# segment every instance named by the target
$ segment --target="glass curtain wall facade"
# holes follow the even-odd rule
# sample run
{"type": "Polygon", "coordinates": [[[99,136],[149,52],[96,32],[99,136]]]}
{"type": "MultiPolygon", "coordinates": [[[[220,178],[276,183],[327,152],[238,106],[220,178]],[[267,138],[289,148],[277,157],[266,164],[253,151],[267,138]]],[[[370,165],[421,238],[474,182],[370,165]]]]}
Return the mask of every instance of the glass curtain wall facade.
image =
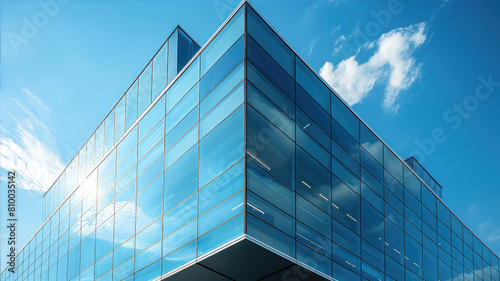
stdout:
{"type": "MultiPolygon", "coordinates": [[[[245,239],[327,280],[499,280],[499,259],[452,213],[411,168],[386,146],[285,42],[248,3],[244,1],[201,50],[180,28],[160,50],[46,195],[45,223],[17,256],[19,266],[15,275],[3,270],[0,280],[150,280],[175,278],[175,274],[245,239]]],[[[219,270],[220,280],[230,280],[219,270]]],[[[247,280],[242,276],[232,276],[233,280],[247,280]]],[[[275,280],[263,275],[261,280],[275,280]]]]}

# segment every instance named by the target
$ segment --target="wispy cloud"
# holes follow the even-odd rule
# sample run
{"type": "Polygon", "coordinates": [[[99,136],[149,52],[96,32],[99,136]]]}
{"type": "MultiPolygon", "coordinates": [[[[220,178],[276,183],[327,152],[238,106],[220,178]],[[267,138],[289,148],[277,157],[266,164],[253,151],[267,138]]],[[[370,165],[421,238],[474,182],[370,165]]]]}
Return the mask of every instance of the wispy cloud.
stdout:
{"type": "Polygon", "coordinates": [[[315,46],[318,41],[318,38],[314,38],[308,45],[307,50],[308,48],[308,52],[307,55],[309,56],[312,52],[315,46]]]}
{"type": "Polygon", "coordinates": [[[42,192],[48,189],[55,180],[65,166],[56,148],[56,142],[45,123],[40,117],[47,114],[49,110],[45,104],[35,95],[29,89],[23,88],[20,93],[14,97],[3,95],[0,128],[0,159],[1,167],[6,170],[15,170],[17,178],[17,186],[26,190],[42,192]]]}
{"type": "MultiPolygon", "coordinates": [[[[414,54],[415,50],[423,44],[426,40],[426,24],[423,22],[418,24],[392,30],[386,33],[381,35],[379,39],[366,45],[368,49],[376,48],[372,56],[364,63],[358,62],[357,54],[345,59],[335,66],[330,62],[326,62],[320,70],[320,75],[345,99],[348,104],[353,105],[362,101],[374,87],[376,83],[381,83],[385,84],[385,90],[384,99],[382,104],[386,112],[390,112],[397,113],[400,105],[399,101],[399,97],[402,91],[409,88],[416,80],[420,76],[421,64],[417,64],[414,54]]],[[[337,43],[339,43],[344,40],[340,36],[337,43]]]]}

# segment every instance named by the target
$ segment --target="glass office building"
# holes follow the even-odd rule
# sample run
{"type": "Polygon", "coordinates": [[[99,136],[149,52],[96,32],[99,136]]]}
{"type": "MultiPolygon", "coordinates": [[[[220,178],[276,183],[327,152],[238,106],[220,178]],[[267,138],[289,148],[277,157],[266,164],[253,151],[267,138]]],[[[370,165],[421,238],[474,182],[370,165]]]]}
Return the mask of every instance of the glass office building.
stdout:
{"type": "Polygon", "coordinates": [[[44,224],[17,256],[18,267],[15,274],[3,270],[0,280],[340,280],[499,280],[499,260],[446,206],[436,193],[410,165],[401,160],[285,42],[249,4],[244,1],[201,49],[182,29],[177,28],[45,195],[44,224]]]}

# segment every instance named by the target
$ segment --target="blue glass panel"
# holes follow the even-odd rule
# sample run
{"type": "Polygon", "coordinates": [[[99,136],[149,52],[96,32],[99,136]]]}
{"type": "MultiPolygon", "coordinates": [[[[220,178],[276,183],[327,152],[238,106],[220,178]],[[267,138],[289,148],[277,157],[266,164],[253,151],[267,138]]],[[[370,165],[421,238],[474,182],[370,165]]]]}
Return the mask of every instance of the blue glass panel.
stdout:
{"type": "Polygon", "coordinates": [[[223,80],[208,96],[206,96],[200,104],[200,116],[203,116],[210,110],[222,99],[230,92],[243,80],[244,76],[244,64],[240,62],[240,65],[228,75],[229,76],[223,80]]]}
{"type": "Polygon", "coordinates": [[[267,78],[254,66],[251,62],[247,61],[247,79],[261,92],[265,95],[284,112],[291,118],[293,119],[295,114],[295,106],[291,100],[285,95],[267,78]]]}
{"type": "Polygon", "coordinates": [[[197,237],[197,221],[193,221],[163,239],[163,255],[166,255],[172,252],[186,244],[191,241],[197,237]]]}
{"type": "MultiPolygon", "coordinates": [[[[151,183],[160,176],[163,170],[163,158],[161,155],[160,158],[153,163],[151,165],[146,171],[138,176],[137,185],[137,192],[141,192],[140,191],[151,183]]],[[[140,171],[138,171],[139,175],[140,171]]]]}
{"type": "Polygon", "coordinates": [[[289,75],[293,77],[294,73],[294,54],[289,48],[271,29],[257,14],[253,9],[249,7],[247,11],[247,31],[266,51],[272,57],[279,63],[281,67],[287,71],[289,75]]]}
{"type": "Polygon", "coordinates": [[[343,149],[351,155],[354,159],[359,160],[360,156],[359,157],[360,154],[359,149],[360,151],[359,145],[356,140],[349,135],[335,120],[332,120],[332,136],[333,140],[337,142],[343,149]]]}
{"type": "Polygon", "coordinates": [[[149,105],[151,102],[151,88],[152,78],[151,73],[152,67],[151,63],[149,63],[140,75],[138,81],[139,81],[138,86],[139,87],[138,94],[138,115],[140,116],[149,105]]]}
{"type": "Polygon", "coordinates": [[[329,169],[331,168],[330,161],[331,157],[329,151],[325,149],[316,141],[309,135],[302,130],[300,126],[296,125],[296,143],[306,151],[325,167],[329,169]]]}
{"type": "Polygon", "coordinates": [[[151,130],[165,115],[165,100],[164,95],[148,112],[141,120],[139,123],[139,141],[141,141],[151,130]]]}
{"type": "Polygon", "coordinates": [[[167,91],[166,96],[167,96],[166,105],[166,112],[170,111],[192,87],[199,79],[199,60],[197,59],[191,63],[191,64],[167,91]]]}
{"type": "Polygon", "coordinates": [[[265,199],[284,211],[293,216],[295,213],[295,193],[284,184],[252,161],[247,161],[247,188],[265,199]]]}
{"type": "Polygon", "coordinates": [[[332,94],[331,101],[331,114],[334,119],[357,141],[359,140],[359,131],[360,131],[359,127],[360,122],[358,118],[354,114],[335,94],[332,94]]]}
{"type": "Polygon", "coordinates": [[[332,179],[332,217],[339,221],[353,231],[359,234],[360,204],[360,196],[351,189],[339,180],[337,177],[333,176],[332,179]]]}
{"type": "Polygon", "coordinates": [[[384,168],[388,171],[401,183],[403,182],[403,166],[402,162],[398,159],[396,155],[386,147],[384,147],[384,168]]]}
{"type": "Polygon", "coordinates": [[[181,158],[165,171],[164,196],[164,212],[168,211],[197,190],[197,152],[198,154],[197,145],[191,149],[181,158]]]}
{"type": "Polygon", "coordinates": [[[349,251],[353,254],[359,257],[361,254],[361,240],[359,236],[340,223],[335,220],[332,220],[332,241],[341,246],[349,251]]]}
{"type": "Polygon", "coordinates": [[[207,72],[207,71],[222,55],[244,32],[244,24],[245,18],[244,13],[244,9],[240,9],[219,33],[210,43],[203,51],[201,55],[201,75],[207,72]]]}
{"type": "Polygon", "coordinates": [[[294,177],[294,160],[295,144],[262,116],[256,110],[249,106],[247,112],[247,152],[249,157],[253,160],[290,187],[292,187],[294,177]]]}
{"type": "Polygon", "coordinates": [[[335,158],[333,156],[332,159],[332,170],[333,174],[352,189],[357,193],[360,194],[360,181],[358,177],[354,174],[335,158]]]}
{"type": "Polygon", "coordinates": [[[384,202],[383,198],[378,195],[367,185],[362,182],[361,185],[361,195],[363,199],[364,199],[377,209],[379,212],[383,213],[384,211],[384,202]]]}
{"type": "Polygon", "coordinates": [[[137,195],[137,213],[140,218],[137,222],[136,227],[138,231],[162,215],[163,176],[159,176],[155,181],[144,189],[141,193],[137,195]]]}
{"type": "Polygon", "coordinates": [[[169,167],[187,151],[197,143],[198,139],[198,126],[196,125],[188,132],[176,143],[165,153],[165,168],[169,167]]]}
{"type": "Polygon", "coordinates": [[[378,212],[375,208],[368,204],[366,201],[362,200],[361,207],[361,234],[364,239],[372,244],[381,250],[385,249],[384,248],[384,216],[378,212]]]}
{"type": "Polygon", "coordinates": [[[119,247],[114,250],[113,253],[104,258],[104,259],[108,259],[109,257],[110,262],[112,261],[113,268],[123,263],[128,260],[134,260],[132,257],[134,256],[135,244],[135,239],[132,238],[124,243],[119,247]]]}
{"type": "Polygon", "coordinates": [[[274,83],[274,85],[290,99],[295,101],[294,88],[294,82],[292,78],[253,40],[251,36],[247,36],[247,55],[248,59],[252,62],[254,66],[262,72],[268,79],[274,83]]]}
{"type": "Polygon", "coordinates": [[[176,142],[189,130],[197,123],[199,119],[198,116],[198,107],[195,107],[190,113],[171,130],[168,133],[166,137],[166,150],[167,150],[176,142]]]}
{"type": "Polygon", "coordinates": [[[404,233],[396,224],[389,220],[385,218],[385,253],[401,264],[403,264],[404,260],[404,233]]]}
{"type": "Polygon", "coordinates": [[[95,259],[95,233],[92,233],[92,234],[83,239],[81,243],[81,256],[80,263],[81,269],[84,269],[94,263],[95,259]]]}
{"type": "MultiPolygon", "coordinates": [[[[374,274],[376,274],[372,271],[377,271],[377,273],[380,271],[384,271],[384,251],[378,249],[366,241],[362,239],[362,248],[363,270],[363,276],[365,276],[365,273],[368,273],[370,277],[374,274]],[[371,266],[375,267],[368,270],[365,269],[369,262],[371,268],[371,266]]],[[[379,279],[378,278],[370,278],[370,280],[379,279]]],[[[384,278],[380,278],[381,281],[384,278]]]]}
{"type": "Polygon", "coordinates": [[[152,98],[154,99],[166,87],[167,83],[167,53],[168,43],[165,43],[155,56],[153,59],[152,82],[152,98]]]}
{"type": "Polygon", "coordinates": [[[417,242],[413,239],[407,235],[405,237],[405,266],[420,276],[422,275],[422,246],[417,242]]]}
{"type": "Polygon", "coordinates": [[[179,73],[186,64],[187,64],[194,54],[193,51],[193,45],[195,45],[189,36],[181,29],[179,29],[178,34],[178,63],[177,70],[179,73]]]}
{"type": "Polygon", "coordinates": [[[409,190],[420,202],[421,198],[421,184],[417,177],[405,166],[404,169],[404,184],[405,188],[409,190]]]}
{"type": "Polygon", "coordinates": [[[115,225],[121,226],[115,228],[114,235],[114,244],[115,248],[124,242],[135,234],[135,228],[127,227],[131,225],[135,225],[136,213],[135,203],[133,199],[132,201],[128,203],[115,213],[115,225]]]}
{"type": "Polygon", "coordinates": [[[330,134],[330,118],[328,113],[323,109],[312,99],[310,95],[305,92],[301,87],[297,85],[296,90],[297,101],[296,102],[297,106],[301,109],[315,122],[326,132],[330,134]]]}
{"type": "Polygon", "coordinates": [[[366,169],[362,168],[361,169],[361,178],[362,182],[366,184],[380,196],[383,197],[384,193],[384,188],[383,184],[373,177],[366,169]]]}
{"type": "Polygon", "coordinates": [[[252,192],[247,192],[247,212],[264,221],[274,227],[291,236],[293,236],[295,231],[295,222],[294,218],[290,216],[285,213],[261,198],[257,195],[252,192]]]}
{"type": "Polygon", "coordinates": [[[200,172],[200,186],[203,186],[215,177],[240,159],[244,153],[244,128],[243,124],[244,120],[244,114],[243,107],[241,107],[237,110],[218,126],[213,131],[200,141],[200,158],[199,162],[200,172]]]}
{"type": "Polygon", "coordinates": [[[327,238],[330,239],[331,235],[331,219],[328,215],[300,196],[297,196],[297,200],[296,219],[307,225],[327,238]]]}
{"type": "Polygon", "coordinates": [[[159,277],[160,277],[161,273],[161,261],[158,261],[153,264],[136,273],[135,275],[135,279],[138,280],[154,280],[159,277]]]}
{"type": "Polygon", "coordinates": [[[297,112],[296,121],[298,126],[299,126],[310,135],[327,150],[330,150],[330,136],[318,125],[308,116],[301,110],[297,108],[297,112]]]}
{"type": "Polygon", "coordinates": [[[278,230],[258,219],[251,215],[247,216],[247,234],[255,238],[271,247],[276,249],[281,252],[291,257],[295,257],[295,240],[291,237],[286,235],[282,232],[278,230]]]}
{"type": "MultiPolygon", "coordinates": [[[[328,112],[330,112],[330,91],[326,85],[299,59],[296,59],[296,80],[301,87],[324,109],[328,112]]],[[[332,115],[335,116],[336,115],[332,111],[332,115]]]]}
{"type": "Polygon", "coordinates": [[[234,90],[228,95],[216,106],[200,121],[200,138],[202,138],[208,133],[223,120],[229,115],[244,102],[244,88],[242,83],[234,90]]]}
{"type": "Polygon", "coordinates": [[[138,104],[138,97],[137,99],[138,90],[137,79],[128,90],[126,94],[126,120],[125,125],[127,130],[137,119],[138,115],[137,116],[138,104]]]}
{"type": "Polygon", "coordinates": [[[170,211],[164,215],[163,220],[163,235],[166,236],[196,218],[197,214],[197,198],[196,194],[195,194],[184,201],[178,205],[170,211]]]}
{"type": "Polygon", "coordinates": [[[168,85],[177,74],[178,73],[177,69],[178,47],[178,30],[180,30],[176,28],[168,40],[168,45],[167,72],[168,76],[167,77],[167,83],[168,85]]]}
{"type": "Polygon", "coordinates": [[[166,116],[166,131],[167,133],[179,123],[196,105],[198,102],[198,91],[199,93],[198,86],[198,82],[174,107],[170,110],[166,116]]]}
{"type": "Polygon", "coordinates": [[[384,170],[384,184],[386,188],[394,194],[397,198],[402,199],[403,199],[403,196],[404,192],[403,187],[392,175],[386,171],[388,170],[384,170]]]}
{"type": "Polygon", "coordinates": [[[373,177],[379,181],[379,182],[383,182],[384,175],[384,171],[382,165],[377,162],[364,148],[360,148],[361,160],[361,164],[371,175],[373,177]]]}
{"type": "Polygon", "coordinates": [[[212,181],[199,191],[199,215],[204,213],[227,198],[243,188],[244,186],[244,161],[240,161],[228,170],[218,177],[212,181]]]}
{"type": "MultiPolygon", "coordinates": [[[[164,120],[162,119],[144,139],[139,143],[138,148],[138,159],[142,159],[146,153],[149,153],[153,152],[152,149],[157,149],[154,146],[158,144],[162,139],[164,135],[164,120]]],[[[160,143],[163,144],[163,142],[160,143]]]]}
{"type": "Polygon", "coordinates": [[[125,131],[125,98],[122,98],[118,103],[115,110],[115,132],[114,141],[115,143],[121,138],[125,131]]]}
{"type": "Polygon", "coordinates": [[[312,229],[305,225],[297,221],[296,230],[296,239],[305,245],[311,248],[325,256],[331,258],[332,253],[331,246],[331,241],[322,236],[318,233],[312,229]]]}
{"type": "Polygon", "coordinates": [[[131,130],[123,140],[118,144],[117,151],[117,163],[120,163],[128,154],[129,156],[129,152],[137,146],[137,127],[135,127],[135,128],[131,130]]]}
{"type": "Polygon", "coordinates": [[[341,263],[345,265],[346,267],[342,266],[338,263],[337,262],[333,262],[333,276],[339,281],[360,281],[361,277],[352,271],[346,268],[347,267],[354,269],[352,270],[358,270],[359,272],[359,265],[357,269],[355,264],[350,265],[346,263],[345,264],[345,260],[340,260],[341,258],[342,257],[338,257],[341,263]]]}
{"type": "Polygon", "coordinates": [[[293,139],[294,137],[294,122],[278,108],[254,86],[250,82],[247,86],[247,101],[256,109],[277,127],[282,131],[289,137],[293,139]]]}
{"type": "Polygon", "coordinates": [[[220,204],[202,215],[198,219],[198,236],[200,236],[212,229],[222,224],[226,221],[234,217],[239,213],[243,212],[244,208],[244,192],[242,191],[224,201],[220,204]]]}
{"type": "Polygon", "coordinates": [[[113,269],[113,276],[115,279],[116,280],[123,280],[128,276],[134,272],[134,259],[133,259],[128,260],[128,261],[113,269]]]}
{"type": "Polygon", "coordinates": [[[297,256],[297,260],[327,275],[331,275],[332,264],[331,260],[321,255],[312,249],[297,241],[296,246],[297,256]]]}
{"type": "Polygon", "coordinates": [[[243,213],[235,218],[227,222],[213,230],[198,238],[198,257],[200,257],[207,253],[228,242],[242,235],[243,234],[244,218],[243,213]]]}
{"type": "MultiPolygon", "coordinates": [[[[147,227],[136,235],[135,240],[136,238],[135,250],[136,254],[145,249],[144,254],[140,260],[136,255],[136,269],[141,268],[137,266],[141,263],[143,263],[143,265],[147,265],[149,263],[144,263],[141,259],[147,259],[153,256],[160,259],[161,249],[161,244],[152,245],[162,238],[162,221],[163,220],[159,219],[147,227]]],[[[140,215],[137,216],[140,218],[140,215]]]]}
{"type": "Polygon", "coordinates": [[[230,74],[236,66],[238,66],[244,57],[244,38],[242,37],[234,44],[214,66],[201,78],[200,83],[200,100],[202,100],[230,74]]]}
{"type": "Polygon", "coordinates": [[[317,162],[301,149],[297,147],[296,164],[296,191],[308,200],[320,208],[329,215],[331,211],[330,203],[331,197],[331,173],[317,162]]]}
{"type": "Polygon", "coordinates": [[[196,256],[196,241],[191,243],[164,257],[162,263],[162,273],[163,275],[191,261],[195,260],[196,256]]]}
{"type": "MultiPolygon", "coordinates": [[[[97,130],[96,131],[95,136],[96,134],[95,141],[95,163],[97,164],[102,159],[104,155],[103,151],[104,147],[104,124],[101,124],[97,130]]],[[[72,167],[76,167],[77,160],[72,162],[71,166],[72,170],[72,176],[77,170],[72,167]]],[[[63,199],[64,198],[62,191],[64,190],[60,189],[62,190],[59,190],[59,198],[63,199]]],[[[69,165],[68,168],[70,167],[69,165]]]]}

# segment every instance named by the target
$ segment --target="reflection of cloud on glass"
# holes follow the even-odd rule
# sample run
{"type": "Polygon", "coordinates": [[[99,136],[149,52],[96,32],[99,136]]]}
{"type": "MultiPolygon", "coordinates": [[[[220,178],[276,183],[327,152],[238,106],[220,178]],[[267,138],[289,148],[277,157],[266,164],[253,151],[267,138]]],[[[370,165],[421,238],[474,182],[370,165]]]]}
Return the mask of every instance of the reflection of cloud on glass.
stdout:
{"type": "Polygon", "coordinates": [[[0,127],[0,159],[1,167],[7,170],[16,170],[19,179],[17,182],[18,187],[31,191],[43,192],[50,187],[65,166],[55,146],[56,142],[50,131],[41,116],[47,115],[50,111],[44,103],[28,89],[22,88],[21,93],[13,97],[4,95],[3,100],[0,127]]]}
{"type": "Polygon", "coordinates": [[[373,143],[367,142],[362,143],[362,145],[365,149],[367,151],[376,159],[382,159],[383,155],[382,154],[383,152],[382,143],[379,141],[373,143]]]}

